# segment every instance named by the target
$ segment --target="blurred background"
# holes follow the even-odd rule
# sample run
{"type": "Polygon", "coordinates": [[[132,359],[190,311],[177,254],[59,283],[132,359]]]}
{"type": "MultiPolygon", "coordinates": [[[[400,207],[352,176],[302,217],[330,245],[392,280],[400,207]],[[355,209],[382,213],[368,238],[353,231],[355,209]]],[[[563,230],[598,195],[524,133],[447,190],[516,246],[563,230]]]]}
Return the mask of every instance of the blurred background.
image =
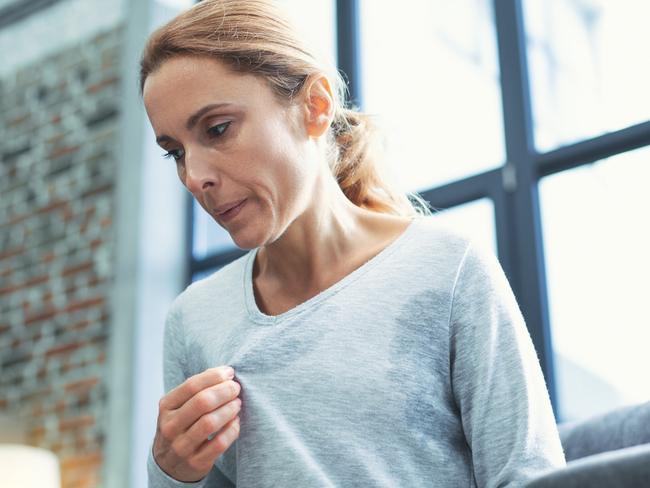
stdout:
{"type": "MultiPolygon", "coordinates": [[[[581,419],[620,406],[650,400],[650,313],[647,306],[650,270],[650,64],[648,60],[650,3],[645,0],[280,0],[305,36],[347,76],[352,102],[375,116],[382,130],[389,169],[405,191],[417,191],[441,212],[436,216],[495,250],[514,290],[538,352],[558,421],[581,419]]],[[[0,0],[0,385],[0,443],[24,444],[48,450],[59,460],[62,488],[146,486],[146,458],[155,429],[158,399],[162,396],[162,326],[169,303],[188,283],[214,271],[242,254],[222,229],[194,205],[155,143],[138,94],[137,63],[147,34],[193,2],[184,0],[0,0]]]]}

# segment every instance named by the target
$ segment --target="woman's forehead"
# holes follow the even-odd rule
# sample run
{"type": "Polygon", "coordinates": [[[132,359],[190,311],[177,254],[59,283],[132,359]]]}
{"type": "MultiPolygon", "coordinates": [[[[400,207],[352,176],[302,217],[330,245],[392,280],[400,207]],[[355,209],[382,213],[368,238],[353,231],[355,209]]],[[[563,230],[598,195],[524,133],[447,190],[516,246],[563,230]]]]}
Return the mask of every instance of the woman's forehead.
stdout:
{"type": "Polygon", "coordinates": [[[143,88],[143,98],[147,114],[157,135],[174,133],[181,129],[185,129],[193,114],[199,112],[204,113],[206,107],[223,107],[225,111],[250,112],[266,117],[278,110],[284,114],[286,108],[279,102],[271,89],[264,79],[258,76],[234,71],[224,63],[210,58],[196,57],[176,57],[166,61],[146,79],[143,88]]]}
{"type": "Polygon", "coordinates": [[[215,98],[239,98],[244,99],[259,98],[264,94],[262,89],[266,84],[257,77],[249,74],[235,72],[223,62],[212,58],[189,56],[178,56],[165,61],[152,73],[146,78],[143,89],[143,96],[145,103],[159,97],[166,99],[171,96],[185,98],[195,96],[215,98]]]}

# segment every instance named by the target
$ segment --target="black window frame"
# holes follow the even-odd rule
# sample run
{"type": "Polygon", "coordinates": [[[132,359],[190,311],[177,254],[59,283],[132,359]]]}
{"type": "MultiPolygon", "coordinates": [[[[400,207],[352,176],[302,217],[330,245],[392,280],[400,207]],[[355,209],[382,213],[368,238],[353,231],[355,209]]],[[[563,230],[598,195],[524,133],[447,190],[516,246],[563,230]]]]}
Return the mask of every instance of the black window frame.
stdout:
{"type": "MultiPolygon", "coordinates": [[[[650,120],[641,123],[544,152],[535,149],[526,41],[522,0],[493,0],[493,13],[497,41],[506,159],[503,166],[420,192],[421,196],[436,208],[446,209],[487,197],[493,202],[497,241],[498,257],[519,304],[538,355],[555,414],[558,419],[557,392],[553,358],[539,197],[539,182],[544,177],[650,145],[650,120]]],[[[336,0],[336,8],[338,65],[348,82],[350,98],[355,105],[363,107],[360,62],[361,55],[359,0],[336,0]]],[[[245,254],[245,250],[235,249],[196,259],[193,254],[193,200],[188,196],[187,214],[188,230],[188,285],[196,273],[220,267],[245,254]]]]}

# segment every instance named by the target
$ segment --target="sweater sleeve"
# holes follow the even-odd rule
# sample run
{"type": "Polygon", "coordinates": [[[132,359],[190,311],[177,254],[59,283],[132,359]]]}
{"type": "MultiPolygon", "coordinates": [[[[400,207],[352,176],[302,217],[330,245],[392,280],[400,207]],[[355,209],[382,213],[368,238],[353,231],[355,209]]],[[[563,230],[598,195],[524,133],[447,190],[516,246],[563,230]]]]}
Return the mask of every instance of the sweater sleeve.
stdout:
{"type": "Polygon", "coordinates": [[[542,471],[564,465],[565,461],[548,393],[536,353],[517,302],[499,262],[492,252],[470,243],[460,264],[454,287],[450,317],[450,354],[452,390],[460,412],[465,436],[471,452],[474,475],[478,487],[519,487],[542,471]]]}
{"type": "MultiPolygon", "coordinates": [[[[165,392],[169,392],[178,385],[184,382],[188,377],[185,359],[185,341],[181,314],[177,303],[175,303],[170,310],[166,318],[163,343],[163,376],[165,392]]],[[[153,445],[149,452],[147,464],[148,480],[148,488],[233,488],[235,485],[214,465],[208,475],[201,480],[194,482],[184,482],[176,480],[163,471],[157,463],[153,455],[153,445]]]]}

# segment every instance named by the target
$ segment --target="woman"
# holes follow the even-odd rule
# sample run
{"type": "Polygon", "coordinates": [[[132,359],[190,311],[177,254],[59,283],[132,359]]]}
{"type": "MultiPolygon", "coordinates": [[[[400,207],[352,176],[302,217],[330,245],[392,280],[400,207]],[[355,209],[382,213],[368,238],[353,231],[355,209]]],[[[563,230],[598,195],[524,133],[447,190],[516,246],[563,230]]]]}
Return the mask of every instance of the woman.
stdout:
{"type": "Polygon", "coordinates": [[[145,106],[159,143],[176,165],[180,179],[199,203],[247,254],[184,291],[173,304],[166,321],[164,358],[165,396],[161,399],[157,430],[148,464],[151,487],[490,486],[520,486],[541,470],[562,465],[564,459],[540,367],[515,299],[495,257],[426,217],[429,209],[416,195],[404,196],[385,183],[375,165],[367,118],[342,106],[343,82],[314,59],[271,3],[260,0],[204,0],[151,35],[142,59],[141,82],[145,106]]]}

